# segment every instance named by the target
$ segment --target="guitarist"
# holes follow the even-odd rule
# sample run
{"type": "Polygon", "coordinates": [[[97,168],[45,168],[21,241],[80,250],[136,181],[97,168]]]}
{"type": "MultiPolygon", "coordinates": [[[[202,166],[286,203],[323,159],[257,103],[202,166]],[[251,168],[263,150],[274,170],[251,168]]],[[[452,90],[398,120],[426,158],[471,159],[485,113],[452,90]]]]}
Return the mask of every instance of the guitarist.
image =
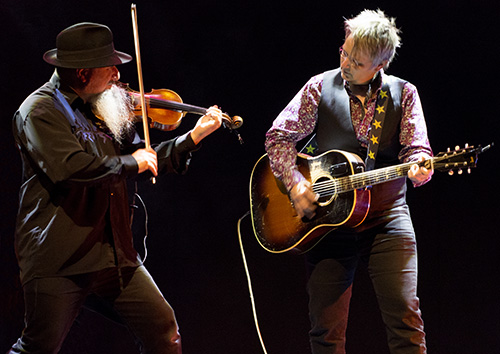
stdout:
{"type": "MultiPolygon", "coordinates": [[[[306,146],[308,154],[337,149],[357,154],[367,161],[367,168],[379,168],[404,162],[420,161],[433,155],[428,139],[426,124],[417,90],[414,85],[385,73],[400,44],[399,30],[395,27],[395,19],[387,17],[382,11],[365,10],[355,17],[345,20],[345,40],[340,50],[340,67],[313,77],[308,81],[276,119],[266,136],[266,148],[273,172],[286,186],[299,217],[314,218],[318,197],[312,190],[310,182],[298,171],[296,164],[296,143],[314,132],[316,143],[306,146]],[[382,103],[385,96],[388,100],[387,104],[382,103]]],[[[372,186],[371,195],[371,207],[366,219],[361,225],[351,229],[338,229],[331,232],[306,254],[309,271],[308,289],[311,326],[310,337],[312,354],[345,353],[345,338],[352,285],[356,268],[361,261],[366,265],[376,293],[381,313],[388,335],[388,345],[392,354],[426,353],[425,337],[417,293],[417,263],[416,240],[405,196],[406,190],[405,178],[372,186]]],[[[415,164],[407,174],[414,186],[420,186],[430,180],[433,171],[415,164]]]]}

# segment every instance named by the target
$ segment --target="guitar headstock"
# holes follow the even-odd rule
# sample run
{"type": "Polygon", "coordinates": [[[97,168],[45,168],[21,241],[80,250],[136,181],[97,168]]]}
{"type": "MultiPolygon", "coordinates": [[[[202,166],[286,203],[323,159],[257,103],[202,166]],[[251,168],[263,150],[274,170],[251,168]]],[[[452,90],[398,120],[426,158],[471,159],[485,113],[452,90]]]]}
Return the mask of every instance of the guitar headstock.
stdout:
{"type": "Polygon", "coordinates": [[[487,150],[494,145],[493,143],[483,148],[479,145],[478,147],[470,146],[467,143],[463,149],[456,145],[455,150],[448,149],[446,152],[440,152],[433,160],[433,166],[435,170],[447,172],[452,176],[456,170],[461,175],[465,169],[469,173],[471,173],[471,168],[475,168],[479,154],[487,150]]]}

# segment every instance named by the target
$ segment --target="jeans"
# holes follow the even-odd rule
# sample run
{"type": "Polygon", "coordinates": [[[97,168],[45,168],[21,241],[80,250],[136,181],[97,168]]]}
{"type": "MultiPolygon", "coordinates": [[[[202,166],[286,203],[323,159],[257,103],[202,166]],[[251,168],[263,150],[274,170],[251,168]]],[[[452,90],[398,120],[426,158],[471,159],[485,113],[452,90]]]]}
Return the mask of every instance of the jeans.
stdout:
{"type": "Polygon", "coordinates": [[[22,334],[9,353],[57,353],[86,299],[93,299],[92,309],[97,310],[115,320],[117,319],[127,325],[142,347],[143,353],[176,354],[181,353],[180,335],[173,310],[164,298],[144,266],[133,268],[109,268],[98,272],[64,277],[50,277],[33,279],[23,286],[25,301],[25,328],[22,334]]]}
{"type": "Polygon", "coordinates": [[[345,338],[351,292],[355,271],[360,261],[365,262],[373,285],[386,330],[390,354],[419,354],[426,353],[425,338],[417,294],[417,254],[415,237],[407,205],[401,205],[372,216],[358,228],[351,230],[335,230],[328,235],[307,254],[310,275],[308,280],[309,308],[311,324],[310,339],[313,354],[338,354],[345,353],[345,338]]]}

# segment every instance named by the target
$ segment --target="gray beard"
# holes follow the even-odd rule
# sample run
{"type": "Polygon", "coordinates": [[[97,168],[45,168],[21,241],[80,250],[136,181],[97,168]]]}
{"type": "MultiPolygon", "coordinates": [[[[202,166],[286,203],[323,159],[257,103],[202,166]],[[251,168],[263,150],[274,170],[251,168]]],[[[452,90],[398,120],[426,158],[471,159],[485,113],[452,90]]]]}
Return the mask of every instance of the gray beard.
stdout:
{"type": "Polygon", "coordinates": [[[130,132],[133,126],[133,120],[134,116],[132,104],[127,92],[123,89],[115,85],[114,84],[111,88],[97,95],[90,100],[94,114],[104,121],[105,124],[118,142],[121,143],[122,139],[130,132]]]}

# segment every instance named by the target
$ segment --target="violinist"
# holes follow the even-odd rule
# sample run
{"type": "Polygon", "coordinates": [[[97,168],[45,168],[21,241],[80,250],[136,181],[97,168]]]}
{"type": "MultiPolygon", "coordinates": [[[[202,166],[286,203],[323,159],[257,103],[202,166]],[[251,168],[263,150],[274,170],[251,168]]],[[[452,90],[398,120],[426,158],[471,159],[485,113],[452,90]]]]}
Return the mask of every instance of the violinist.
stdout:
{"type": "Polygon", "coordinates": [[[143,353],[181,353],[180,337],[174,311],[164,298],[133,247],[126,183],[126,179],[150,173],[155,176],[170,172],[182,174],[186,171],[193,151],[199,148],[200,141],[221,126],[222,112],[215,106],[208,109],[190,132],[159,144],[156,148],[144,148],[131,122],[131,110],[127,92],[113,84],[120,78],[117,66],[132,61],[130,55],[114,50],[112,31],[106,26],[93,23],[79,23],[63,30],[56,38],[56,48],[45,53],[44,60],[56,68],[50,80],[34,92],[22,103],[13,120],[13,133],[22,158],[23,172],[16,229],[15,242],[25,302],[25,327],[21,336],[11,349],[9,353],[57,353],[81,308],[89,300],[113,311],[135,336],[143,353]]]}

